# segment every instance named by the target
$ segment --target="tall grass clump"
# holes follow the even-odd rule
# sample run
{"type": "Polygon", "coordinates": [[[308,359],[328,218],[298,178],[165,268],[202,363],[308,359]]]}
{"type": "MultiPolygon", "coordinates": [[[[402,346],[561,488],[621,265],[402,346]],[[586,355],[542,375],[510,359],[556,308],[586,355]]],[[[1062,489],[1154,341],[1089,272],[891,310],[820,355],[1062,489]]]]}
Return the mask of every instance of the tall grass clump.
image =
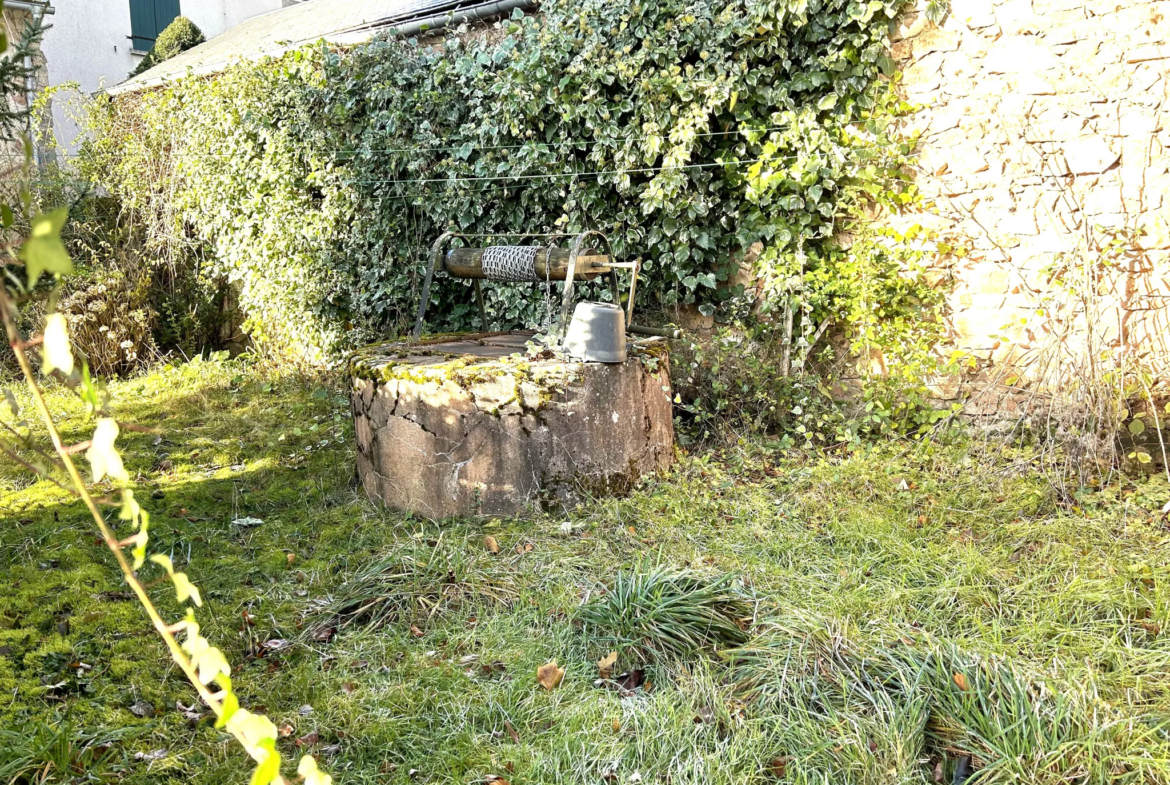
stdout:
{"type": "Polygon", "coordinates": [[[820,782],[825,776],[852,782],[924,782],[931,773],[937,781],[997,783],[1170,783],[1170,743],[1165,720],[1131,714],[1100,699],[1091,682],[1057,681],[1003,660],[985,657],[913,632],[883,634],[864,641],[848,637],[825,622],[803,615],[771,624],[749,644],[728,654],[733,673],[761,721],[773,727],[781,745],[792,751],[785,768],[793,782],[820,782]]]}
{"type": "Polygon", "coordinates": [[[698,650],[738,645],[747,642],[746,623],[752,616],[752,606],[747,596],[736,586],[733,573],[711,578],[689,571],[674,571],[660,567],[649,570],[617,573],[611,588],[599,599],[581,607],[578,617],[597,639],[632,651],[645,660],[656,654],[679,656],[698,650]]]}

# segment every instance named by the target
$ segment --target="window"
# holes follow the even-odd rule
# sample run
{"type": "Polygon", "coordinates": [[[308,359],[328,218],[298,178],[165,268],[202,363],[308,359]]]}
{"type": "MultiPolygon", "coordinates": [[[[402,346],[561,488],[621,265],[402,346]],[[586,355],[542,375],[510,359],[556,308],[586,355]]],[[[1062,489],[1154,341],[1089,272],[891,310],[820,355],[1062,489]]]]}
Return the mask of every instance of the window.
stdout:
{"type": "Polygon", "coordinates": [[[180,13],[180,0],[130,0],[132,49],[147,52],[153,45],[157,37],[180,13]]]}

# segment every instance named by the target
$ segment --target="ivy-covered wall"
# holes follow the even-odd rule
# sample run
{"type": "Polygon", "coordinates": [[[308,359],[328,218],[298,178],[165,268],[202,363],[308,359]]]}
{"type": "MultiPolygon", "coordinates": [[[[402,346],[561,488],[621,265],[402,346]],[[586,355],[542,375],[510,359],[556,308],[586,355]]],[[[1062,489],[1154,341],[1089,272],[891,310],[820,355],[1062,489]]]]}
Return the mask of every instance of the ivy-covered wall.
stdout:
{"type": "MultiPolygon", "coordinates": [[[[149,231],[197,239],[210,248],[213,267],[239,285],[248,328],[259,342],[305,363],[328,363],[345,348],[400,331],[412,318],[428,245],[450,226],[466,232],[573,232],[587,227],[608,233],[619,256],[643,260],[640,309],[688,303],[732,318],[746,308],[741,286],[728,285],[741,249],[763,242],[756,264],[764,290],[763,311],[798,301],[796,321],[812,325],[833,316],[843,328],[860,325],[876,301],[888,321],[921,324],[925,299],[889,264],[865,265],[836,244],[865,201],[895,205],[914,200],[898,174],[907,149],[886,136],[889,117],[904,109],[891,88],[888,31],[902,0],[584,0],[551,0],[537,17],[513,16],[491,34],[416,41],[378,40],[345,52],[312,47],[275,60],[239,64],[212,78],[187,78],[156,91],[100,100],[91,111],[93,139],[80,158],[86,175],[121,199],[149,231]]],[[[489,309],[501,326],[540,325],[543,294],[523,285],[485,287],[489,309]]],[[[464,282],[442,280],[433,292],[431,330],[452,330],[473,326],[472,298],[464,282]]]]}

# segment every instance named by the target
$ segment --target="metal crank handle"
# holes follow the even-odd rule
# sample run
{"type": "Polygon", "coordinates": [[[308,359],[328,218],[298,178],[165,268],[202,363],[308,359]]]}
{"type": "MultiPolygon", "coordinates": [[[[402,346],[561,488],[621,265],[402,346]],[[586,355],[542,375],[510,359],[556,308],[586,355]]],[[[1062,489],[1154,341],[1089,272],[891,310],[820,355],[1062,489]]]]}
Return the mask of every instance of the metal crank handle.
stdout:
{"type": "Polygon", "coordinates": [[[627,332],[639,335],[643,335],[679,339],[683,337],[683,332],[681,329],[669,328],[658,328],[636,325],[627,325],[627,332]]]}

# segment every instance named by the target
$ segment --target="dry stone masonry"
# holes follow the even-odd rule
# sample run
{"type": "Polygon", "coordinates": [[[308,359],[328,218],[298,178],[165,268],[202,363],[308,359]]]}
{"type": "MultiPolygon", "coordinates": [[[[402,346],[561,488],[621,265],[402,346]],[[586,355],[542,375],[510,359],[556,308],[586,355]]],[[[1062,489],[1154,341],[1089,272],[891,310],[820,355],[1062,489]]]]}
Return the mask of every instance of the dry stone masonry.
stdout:
{"type": "Polygon", "coordinates": [[[658,339],[631,343],[631,358],[622,364],[581,363],[524,355],[528,332],[441,337],[412,345],[399,343],[370,346],[352,358],[352,401],[358,450],[357,473],[368,496],[387,505],[435,519],[472,514],[511,515],[542,503],[570,503],[587,495],[627,492],[641,476],[668,468],[673,459],[673,424],[667,346],[658,339]]]}
{"type": "Polygon", "coordinates": [[[892,30],[891,45],[904,73],[900,88],[908,100],[926,106],[910,121],[908,131],[921,131],[919,185],[933,209],[925,213],[893,217],[888,220],[899,230],[916,223],[953,239],[968,252],[943,259],[934,275],[953,284],[951,304],[955,345],[989,366],[1014,366],[1027,378],[1044,381],[1052,368],[1051,353],[1104,352],[1114,361],[1138,362],[1163,381],[1168,380],[1170,276],[1170,179],[1166,114],[1170,83],[1170,0],[951,0],[951,13],[938,27],[911,9],[892,30]]]}

